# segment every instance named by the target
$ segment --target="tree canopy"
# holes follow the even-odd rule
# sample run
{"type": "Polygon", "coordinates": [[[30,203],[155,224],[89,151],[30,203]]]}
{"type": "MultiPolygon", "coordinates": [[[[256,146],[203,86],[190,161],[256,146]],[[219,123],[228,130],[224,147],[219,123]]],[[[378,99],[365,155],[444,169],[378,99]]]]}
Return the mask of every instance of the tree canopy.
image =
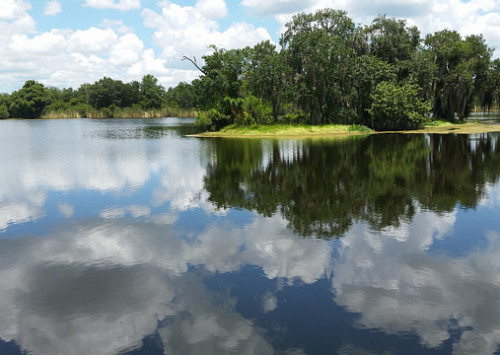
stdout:
{"type": "Polygon", "coordinates": [[[280,40],[280,51],[269,41],[239,50],[214,49],[212,54],[206,55],[201,77],[193,84],[197,89],[201,124],[207,128],[218,129],[227,124],[249,124],[262,123],[251,119],[242,120],[246,115],[242,105],[248,98],[257,97],[260,101],[253,104],[269,106],[272,113],[272,122],[321,124],[341,123],[363,124],[375,129],[414,129],[431,119],[464,120],[476,104],[486,110],[499,103],[500,84],[498,80],[499,61],[491,61],[492,49],[488,47],[481,35],[462,37],[455,31],[443,30],[421,39],[419,28],[407,25],[406,20],[378,16],[369,26],[356,25],[344,11],[325,9],[312,13],[303,13],[295,16],[286,25],[280,40]],[[211,125],[212,120],[218,121],[216,125],[211,125]]]}

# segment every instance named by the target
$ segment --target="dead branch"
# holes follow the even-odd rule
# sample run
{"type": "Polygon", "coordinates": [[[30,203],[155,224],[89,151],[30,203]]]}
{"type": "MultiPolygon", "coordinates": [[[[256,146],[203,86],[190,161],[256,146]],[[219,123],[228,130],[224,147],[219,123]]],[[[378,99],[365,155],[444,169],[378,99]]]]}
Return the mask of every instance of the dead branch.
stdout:
{"type": "Polygon", "coordinates": [[[193,55],[193,59],[190,58],[186,56],[183,56],[182,60],[187,60],[191,62],[197,69],[205,75],[207,74],[197,63],[196,59],[193,55]]]}

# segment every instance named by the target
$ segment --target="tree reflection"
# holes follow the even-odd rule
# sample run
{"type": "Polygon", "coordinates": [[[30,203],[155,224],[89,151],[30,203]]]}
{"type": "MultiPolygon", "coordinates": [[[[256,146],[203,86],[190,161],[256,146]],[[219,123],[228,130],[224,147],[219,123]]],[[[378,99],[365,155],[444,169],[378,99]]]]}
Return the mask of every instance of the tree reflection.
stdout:
{"type": "Polygon", "coordinates": [[[344,235],[354,221],[367,221],[375,231],[391,226],[396,227],[403,221],[412,221],[417,208],[428,209],[438,213],[451,211],[458,205],[465,208],[474,208],[484,194],[486,185],[498,180],[500,172],[500,149],[497,135],[414,135],[394,134],[390,135],[373,135],[363,138],[356,137],[344,140],[299,141],[223,140],[214,141],[212,156],[207,166],[204,182],[210,201],[220,208],[245,208],[269,216],[279,212],[289,223],[289,227],[300,235],[327,238],[344,235]]]}

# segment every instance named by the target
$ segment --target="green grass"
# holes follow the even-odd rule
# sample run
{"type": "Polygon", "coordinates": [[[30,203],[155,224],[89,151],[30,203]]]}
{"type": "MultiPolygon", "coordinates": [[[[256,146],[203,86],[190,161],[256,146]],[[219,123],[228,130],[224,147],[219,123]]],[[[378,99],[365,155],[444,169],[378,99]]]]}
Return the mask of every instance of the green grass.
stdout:
{"type": "Polygon", "coordinates": [[[305,136],[326,135],[347,134],[361,131],[353,131],[349,125],[324,125],[320,126],[306,125],[294,125],[277,124],[273,125],[259,125],[243,126],[231,125],[222,129],[220,132],[215,132],[211,135],[218,136],[278,136],[305,136]]]}
{"type": "MultiPolygon", "coordinates": [[[[440,120],[434,120],[429,122],[424,125],[426,127],[435,127],[450,126],[454,124],[449,121],[440,120]]],[[[459,124],[460,123],[455,123],[455,124],[459,124]]]]}

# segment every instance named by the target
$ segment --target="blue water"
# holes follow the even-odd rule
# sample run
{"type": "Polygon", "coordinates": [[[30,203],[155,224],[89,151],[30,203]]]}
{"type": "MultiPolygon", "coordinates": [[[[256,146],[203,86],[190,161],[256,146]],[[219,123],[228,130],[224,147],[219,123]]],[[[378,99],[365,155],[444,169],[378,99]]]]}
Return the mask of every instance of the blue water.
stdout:
{"type": "Polygon", "coordinates": [[[473,354],[494,354],[500,345],[500,147],[497,135],[381,135],[341,140],[216,140],[188,137],[194,130],[191,120],[169,118],[150,120],[0,120],[0,354],[473,354]]]}

